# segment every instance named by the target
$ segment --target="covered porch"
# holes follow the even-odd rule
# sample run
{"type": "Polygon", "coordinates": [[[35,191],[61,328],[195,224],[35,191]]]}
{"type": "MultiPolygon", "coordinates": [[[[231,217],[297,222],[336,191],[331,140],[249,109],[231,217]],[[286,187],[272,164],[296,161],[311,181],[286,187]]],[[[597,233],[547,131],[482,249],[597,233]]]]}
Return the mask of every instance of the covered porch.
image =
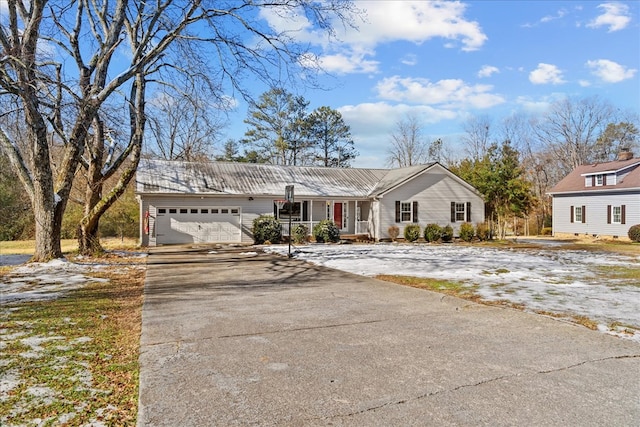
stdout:
{"type": "Polygon", "coordinates": [[[287,238],[290,234],[289,224],[293,227],[299,224],[305,224],[311,236],[313,227],[323,220],[330,219],[338,226],[341,236],[361,236],[365,234],[368,238],[372,238],[370,225],[371,211],[371,200],[333,200],[305,199],[291,203],[274,200],[274,215],[282,225],[282,234],[287,238]]]}

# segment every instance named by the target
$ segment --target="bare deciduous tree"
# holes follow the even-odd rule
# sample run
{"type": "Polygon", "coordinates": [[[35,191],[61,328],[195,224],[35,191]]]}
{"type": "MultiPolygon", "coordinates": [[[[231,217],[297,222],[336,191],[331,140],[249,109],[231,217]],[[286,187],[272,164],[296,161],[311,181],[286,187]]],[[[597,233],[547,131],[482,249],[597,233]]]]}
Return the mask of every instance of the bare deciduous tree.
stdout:
{"type": "Polygon", "coordinates": [[[427,162],[429,154],[429,145],[423,134],[422,124],[417,116],[413,114],[408,114],[407,116],[396,123],[396,127],[394,131],[391,135],[391,145],[387,151],[387,163],[393,167],[404,167],[421,164],[427,162]]]}
{"type": "Polygon", "coordinates": [[[487,116],[472,116],[465,122],[463,127],[465,134],[462,139],[466,151],[469,158],[475,161],[478,161],[483,158],[488,151],[491,145],[491,119],[487,116]]]}
{"type": "Polygon", "coordinates": [[[331,23],[336,18],[348,24],[355,11],[351,2],[294,0],[214,2],[206,0],[146,2],[76,0],[68,3],[34,0],[25,5],[22,0],[8,0],[0,29],[0,97],[6,97],[19,104],[26,124],[25,143],[21,144],[10,128],[0,125],[0,146],[9,159],[31,202],[36,221],[36,247],[33,260],[44,261],[62,256],[60,241],[61,223],[78,166],[82,163],[88,176],[85,215],[81,223],[81,250],[91,251],[100,245],[96,236],[98,219],[124,191],[135,171],[141,154],[146,121],[145,105],[148,91],[168,80],[168,75],[181,74],[234,88],[242,95],[248,95],[242,84],[242,77],[251,75],[272,85],[277,78],[271,78],[270,67],[278,67],[281,78],[292,78],[289,67],[297,67],[306,48],[293,40],[291,32],[275,30],[254,19],[266,7],[284,17],[304,17],[315,28],[331,33],[331,23]],[[111,148],[105,129],[109,106],[126,105],[129,118],[121,128],[120,151],[111,148]],[[102,188],[106,178],[116,178],[116,185],[107,192],[102,188]],[[208,69],[206,76],[198,73],[208,69]]]}
{"type": "Polygon", "coordinates": [[[562,174],[565,175],[580,165],[593,162],[596,152],[595,147],[598,138],[603,132],[612,119],[615,111],[611,104],[597,97],[577,99],[569,98],[558,101],[552,105],[548,113],[543,116],[535,125],[535,133],[542,143],[545,149],[551,153],[560,165],[562,174]]]}

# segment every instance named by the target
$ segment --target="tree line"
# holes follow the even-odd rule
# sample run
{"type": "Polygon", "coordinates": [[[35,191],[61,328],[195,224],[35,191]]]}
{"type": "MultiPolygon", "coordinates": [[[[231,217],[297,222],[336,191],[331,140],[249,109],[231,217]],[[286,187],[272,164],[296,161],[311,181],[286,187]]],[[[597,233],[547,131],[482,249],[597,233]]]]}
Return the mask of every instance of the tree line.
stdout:
{"type": "Polygon", "coordinates": [[[420,119],[414,115],[408,115],[397,122],[390,138],[387,159],[388,165],[398,167],[434,161],[438,161],[474,186],[483,195],[486,206],[485,216],[499,236],[504,236],[508,228],[516,232],[539,233],[551,226],[551,201],[547,193],[554,185],[579,165],[613,161],[623,149],[637,153],[640,149],[639,117],[636,113],[622,111],[598,96],[582,98],[565,98],[552,103],[545,113],[534,116],[518,114],[495,120],[488,116],[471,116],[463,125],[463,134],[456,144],[462,155],[452,152],[451,142],[425,135],[420,119]],[[518,220],[522,220],[523,228],[517,226],[518,220]]]}

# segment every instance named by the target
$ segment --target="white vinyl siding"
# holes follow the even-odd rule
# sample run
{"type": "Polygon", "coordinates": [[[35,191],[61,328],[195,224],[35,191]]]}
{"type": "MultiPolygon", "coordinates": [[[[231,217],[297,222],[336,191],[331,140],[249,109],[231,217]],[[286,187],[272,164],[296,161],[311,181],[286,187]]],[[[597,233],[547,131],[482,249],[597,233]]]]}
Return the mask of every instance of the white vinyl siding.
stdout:
{"type": "Polygon", "coordinates": [[[418,223],[421,228],[430,223],[435,223],[442,226],[451,225],[454,229],[454,235],[458,234],[461,222],[451,223],[451,202],[471,203],[471,222],[475,224],[484,221],[484,203],[481,197],[469,187],[465,185],[440,166],[434,168],[418,176],[386,194],[374,203],[374,215],[379,212],[379,221],[376,225],[376,238],[381,239],[388,238],[388,230],[390,226],[399,226],[401,236],[404,231],[404,225],[411,222],[402,223],[396,222],[395,205],[397,201],[413,202],[417,202],[418,211],[418,223]]]}
{"type": "Polygon", "coordinates": [[[640,191],[635,192],[599,194],[584,194],[575,196],[557,195],[553,196],[553,232],[565,234],[599,236],[617,236],[623,238],[627,237],[628,230],[631,225],[640,223],[640,191]],[[571,207],[585,206],[586,218],[585,223],[575,220],[571,223],[570,211],[571,207]],[[614,223],[613,207],[620,207],[621,223],[614,223]],[[622,206],[624,206],[624,216],[622,212],[622,206]]]}

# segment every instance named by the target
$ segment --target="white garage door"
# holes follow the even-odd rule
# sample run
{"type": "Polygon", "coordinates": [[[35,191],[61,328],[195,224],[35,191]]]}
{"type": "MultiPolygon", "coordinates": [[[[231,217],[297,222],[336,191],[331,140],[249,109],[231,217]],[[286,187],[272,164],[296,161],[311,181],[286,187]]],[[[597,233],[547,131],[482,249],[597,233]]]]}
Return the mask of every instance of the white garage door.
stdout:
{"type": "Polygon", "coordinates": [[[156,244],[209,243],[220,243],[241,242],[241,234],[240,207],[161,207],[157,209],[156,222],[156,244]]]}

